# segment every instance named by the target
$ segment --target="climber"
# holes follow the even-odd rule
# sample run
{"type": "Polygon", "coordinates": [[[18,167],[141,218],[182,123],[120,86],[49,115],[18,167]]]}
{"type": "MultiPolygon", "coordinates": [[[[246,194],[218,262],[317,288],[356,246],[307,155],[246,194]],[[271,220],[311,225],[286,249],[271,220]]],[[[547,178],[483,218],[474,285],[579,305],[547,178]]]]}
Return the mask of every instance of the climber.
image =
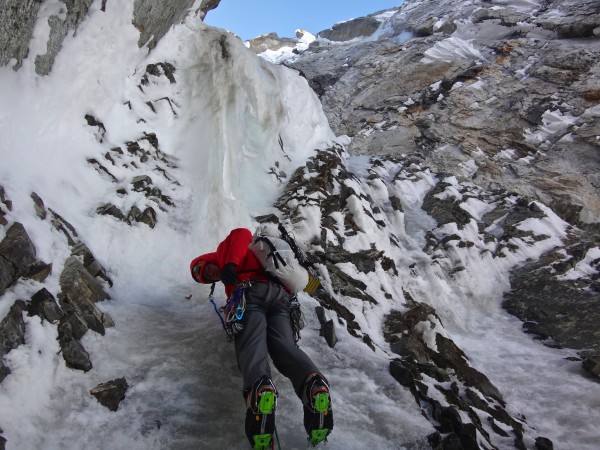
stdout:
{"type": "Polygon", "coordinates": [[[227,238],[219,244],[216,251],[199,256],[192,261],[190,267],[193,279],[200,283],[223,282],[229,303],[236,302],[231,306],[233,325],[229,330],[233,337],[238,365],[243,377],[243,393],[247,408],[245,423],[245,432],[254,449],[270,449],[274,444],[276,399],[278,394],[272,380],[268,359],[269,354],[278,371],[290,380],[304,407],[304,424],[310,444],[314,445],[326,440],[333,427],[333,418],[328,382],[308,356],[294,342],[290,312],[291,296],[279,282],[265,272],[260,261],[248,248],[252,240],[252,233],[246,228],[238,228],[231,231],[227,238]]]}

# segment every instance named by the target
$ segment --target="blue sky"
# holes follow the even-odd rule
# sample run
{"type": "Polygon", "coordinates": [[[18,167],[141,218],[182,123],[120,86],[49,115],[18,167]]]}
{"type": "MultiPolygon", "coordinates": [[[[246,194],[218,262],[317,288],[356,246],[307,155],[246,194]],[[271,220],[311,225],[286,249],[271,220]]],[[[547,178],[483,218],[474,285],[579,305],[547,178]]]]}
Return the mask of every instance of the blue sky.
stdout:
{"type": "Polygon", "coordinates": [[[294,37],[296,28],[304,29],[314,34],[331,27],[335,23],[358,17],[400,5],[404,0],[303,0],[299,1],[281,0],[222,0],[215,10],[209,11],[205,19],[205,23],[234,32],[244,40],[248,40],[261,34],[275,32],[281,37],[294,37]]]}

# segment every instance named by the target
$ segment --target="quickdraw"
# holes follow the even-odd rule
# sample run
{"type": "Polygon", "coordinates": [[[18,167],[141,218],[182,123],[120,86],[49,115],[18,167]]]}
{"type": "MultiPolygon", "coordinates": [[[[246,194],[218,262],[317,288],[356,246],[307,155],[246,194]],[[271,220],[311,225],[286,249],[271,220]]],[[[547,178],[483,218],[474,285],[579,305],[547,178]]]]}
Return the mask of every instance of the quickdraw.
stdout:
{"type": "Polygon", "coordinates": [[[301,337],[300,332],[305,326],[306,324],[303,314],[301,310],[301,306],[298,300],[296,295],[294,295],[291,300],[290,307],[290,317],[294,342],[297,344],[301,337]]]}
{"type": "Polygon", "coordinates": [[[220,320],[227,337],[227,341],[232,341],[235,335],[241,332],[244,328],[241,321],[244,316],[246,307],[245,289],[251,286],[251,282],[248,280],[237,284],[235,289],[224,306],[218,308],[214,298],[214,292],[215,284],[213,283],[209,296],[209,299],[213,306],[220,320]]]}

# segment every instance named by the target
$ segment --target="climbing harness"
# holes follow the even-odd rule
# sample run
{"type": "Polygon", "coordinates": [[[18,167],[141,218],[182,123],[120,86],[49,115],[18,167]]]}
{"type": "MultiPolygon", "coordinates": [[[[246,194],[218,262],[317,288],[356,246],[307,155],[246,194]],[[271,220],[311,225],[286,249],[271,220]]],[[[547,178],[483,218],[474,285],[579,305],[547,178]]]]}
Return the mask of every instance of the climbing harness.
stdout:
{"type": "MultiPolygon", "coordinates": [[[[236,335],[243,331],[244,327],[241,321],[245,314],[246,304],[245,290],[253,285],[250,279],[237,284],[234,290],[224,306],[218,307],[214,297],[215,283],[212,284],[209,295],[209,299],[216,313],[220,320],[228,341],[232,341],[236,335]]],[[[292,295],[290,305],[290,318],[294,341],[297,344],[301,337],[300,332],[305,326],[306,322],[296,295],[292,295]]]]}
{"type": "Polygon", "coordinates": [[[252,285],[250,280],[237,283],[235,290],[232,293],[224,306],[218,308],[215,301],[214,296],[215,282],[211,287],[209,298],[220,320],[229,342],[233,340],[235,335],[241,332],[244,328],[241,321],[245,313],[246,305],[245,290],[252,285]]]}

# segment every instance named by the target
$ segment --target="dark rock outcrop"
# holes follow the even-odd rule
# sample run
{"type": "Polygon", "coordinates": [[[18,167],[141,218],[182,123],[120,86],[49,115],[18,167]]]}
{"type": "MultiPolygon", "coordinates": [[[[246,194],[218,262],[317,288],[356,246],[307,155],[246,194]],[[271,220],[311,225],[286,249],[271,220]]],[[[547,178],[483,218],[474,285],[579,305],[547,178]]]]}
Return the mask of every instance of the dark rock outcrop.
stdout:
{"type": "Polygon", "coordinates": [[[465,354],[451,340],[436,332],[435,349],[430,346],[422,330],[434,330],[439,327],[439,320],[433,308],[424,304],[418,304],[405,312],[393,311],[387,316],[384,325],[384,333],[393,351],[401,357],[390,361],[390,373],[401,384],[409,389],[422,409],[424,415],[432,421],[438,433],[430,438],[433,448],[478,449],[476,432],[491,444],[490,431],[497,433],[500,440],[509,437],[507,430],[511,433],[515,448],[526,448],[523,440],[524,422],[511,416],[507,411],[501,394],[485,375],[471,367],[465,354]],[[433,387],[445,397],[445,404],[430,394],[431,383],[425,383],[424,375],[434,380],[433,387]],[[468,422],[463,418],[469,417],[468,422]]]}
{"type": "Polygon", "coordinates": [[[31,300],[28,305],[27,308],[30,315],[36,315],[51,323],[55,323],[63,317],[64,313],[51,293],[47,289],[43,288],[32,296],[31,300]]]}
{"type": "MultiPolygon", "coordinates": [[[[111,318],[96,307],[95,303],[110,298],[101,285],[90,273],[76,256],[71,256],[65,262],[65,266],[60,276],[61,291],[58,296],[61,313],[58,329],[59,333],[59,342],[63,357],[68,367],[78,370],[89,371],[93,366],[89,355],[80,342],[80,338],[90,329],[104,336],[106,327],[111,327],[115,325],[111,318]]],[[[99,268],[97,262],[89,260],[90,256],[88,254],[88,267],[100,276],[104,270],[99,268]]],[[[44,295],[44,301],[53,308],[47,295],[44,295]]],[[[81,246],[73,253],[81,255],[81,246]]]]}
{"type": "Polygon", "coordinates": [[[13,58],[16,61],[12,68],[17,71],[22,65],[23,60],[28,56],[29,50],[29,42],[33,34],[33,30],[41,3],[39,0],[4,0],[0,9],[0,66],[6,66],[13,58]]]}
{"type": "Polygon", "coordinates": [[[26,307],[25,303],[21,301],[16,301],[10,309],[7,315],[0,323],[0,383],[10,372],[9,368],[5,366],[2,360],[5,355],[20,345],[25,343],[25,324],[22,315],[26,307]]]}
{"type": "MultiPolygon", "coordinates": [[[[195,0],[179,0],[167,2],[162,2],[154,0],[135,0],[134,5],[133,24],[141,33],[137,44],[141,47],[145,45],[151,49],[155,47],[158,42],[174,24],[181,22],[186,15],[193,4],[195,0]]],[[[202,0],[205,7],[218,5],[219,1],[210,1],[202,0]]]]}
{"type": "Polygon", "coordinates": [[[113,411],[117,411],[120,403],[125,399],[126,392],[129,386],[125,378],[119,378],[98,385],[90,391],[90,394],[94,396],[102,405],[113,411]]]}
{"type": "Polygon", "coordinates": [[[471,216],[463,209],[460,206],[461,201],[454,199],[443,198],[439,197],[451,184],[440,182],[432,189],[425,196],[422,207],[426,212],[434,218],[439,226],[451,223],[457,223],[461,228],[471,221],[471,216]]]}
{"type": "Polygon", "coordinates": [[[545,29],[556,33],[556,37],[563,39],[575,38],[598,37],[600,34],[600,5],[593,0],[552,2],[544,8],[542,13],[535,20],[536,24],[545,29]]]}
{"type": "MultiPolygon", "coordinates": [[[[112,287],[112,282],[106,270],[96,259],[89,248],[81,241],[75,228],[57,212],[45,206],[44,202],[38,194],[32,192],[31,197],[33,201],[35,213],[40,220],[48,221],[51,226],[65,236],[67,244],[72,247],[72,254],[64,263],[64,267],[59,279],[61,291],[58,295],[59,302],[47,288],[41,288],[26,302],[19,300],[15,302],[0,326],[1,345],[0,358],[11,350],[24,343],[25,323],[22,318],[22,312],[26,311],[30,316],[38,316],[41,320],[56,324],[58,328],[58,339],[62,354],[68,367],[80,370],[89,371],[92,366],[89,355],[79,341],[89,329],[104,335],[106,327],[114,326],[112,319],[96,307],[95,303],[110,298],[98,279],[103,280],[112,287]]],[[[53,265],[37,260],[35,247],[22,224],[16,222],[6,230],[5,238],[0,243],[0,295],[10,286],[25,278],[42,283],[51,272],[53,265]]],[[[11,372],[1,363],[0,370],[2,380],[11,372]]],[[[8,202],[1,190],[3,204],[8,202]]]]}
{"type": "MultiPolygon", "coordinates": [[[[292,175],[276,204],[286,225],[313,236],[304,250],[320,272],[325,290],[314,295],[321,305],[316,310],[322,335],[326,335],[328,323],[333,329],[334,319],[327,320],[327,315],[336,314],[338,322],[353,336],[361,340],[373,351],[381,346],[362,328],[369,311],[385,307],[387,300],[397,305],[399,300],[389,290],[401,279],[410,284],[411,277],[420,278],[420,262],[411,263],[408,278],[398,278],[399,272],[408,268],[399,266],[406,243],[394,233],[407,233],[408,221],[416,206],[409,201],[411,183],[428,183],[419,203],[420,215],[428,211],[427,219],[419,215],[420,227],[426,228],[423,251],[423,270],[434,265],[448,284],[466,270],[463,251],[500,261],[549,238],[539,231],[524,229],[523,224],[548,219],[548,212],[535,202],[500,189],[487,190],[467,181],[460,182],[449,173],[431,173],[416,154],[408,158],[391,156],[353,157],[335,145],[328,149],[319,151],[292,175]],[[485,213],[478,213],[470,204],[486,205],[485,213]],[[318,226],[312,223],[308,216],[319,217],[318,226]]],[[[524,419],[509,412],[501,392],[485,374],[471,366],[468,356],[446,333],[442,320],[433,306],[415,300],[402,288],[404,310],[392,310],[387,316],[381,332],[394,356],[388,367],[394,378],[412,393],[423,414],[438,431],[429,438],[433,448],[500,448],[505,444],[524,450],[527,442],[534,439],[524,419]]],[[[330,335],[328,343],[332,347],[336,340],[330,335]]],[[[551,442],[541,436],[539,442],[551,442]]],[[[369,333],[379,333],[371,328],[369,333]]]]}
{"type": "Polygon", "coordinates": [[[88,328],[103,335],[105,331],[105,325],[110,326],[114,325],[109,317],[98,309],[94,304],[109,298],[99,282],[87,271],[78,258],[71,256],[65,262],[64,269],[60,276],[61,293],[59,295],[59,299],[62,309],[68,314],[73,314],[79,318],[88,328]]]}
{"type": "MultiPolygon", "coordinates": [[[[125,186],[94,158],[93,166],[105,180],[119,184],[115,194],[119,197],[125,197],[131,192],[143,193],[148,201],[131,200],[127,209],[122,209],[110,202],[103,204],[96,209],[97,214],[111,216],[130,225],[137,223],[144,223],[151,228],[155,227],[158,220],[156,206],[163,212],[176,205],[171,197],[165,194],[162,189],[155,185],[152,177],[146,173],[153,171],[162,182],[174,187],[179,186],[178,182],[169,176],[168,170],[176,167],[174,159],[160,150],[158,139],[154,133],[146,133],[136,141],[129,141],[124,144],[124,149],[117,147],[113,148],[104,155],[104,159],[110,162],[113,166],[130,169],[133,174],[130,182],[125,186]]],[[[140,88],[151,83],[158,78],[165,78],[173,85],[176,81],[174,77],[175,70],[173,66],[167,63],[158,63],[146,66],[146,71],[140,80],[140,88]]]]}
{"type": "Polygon", "coordinates": [[[349,41],[357,37],[364,37],[372,35],[377,30],[381,24],[380,21],[372,17],[363,17],[335,24],[331,29],[323,30],[318,33],[318,37],[334,41],[349,41]]]}
{"type": "Polygon", "coordinates": [[[583,361],[583,368],[589,373],[593,376],[600,381],[600,354],[596,354],[588,357],[583,361]]]}
{"type": "Polygon", "coordinates": [[[31,194],[31,198],[34,204],[34,207],[37,217],[42,220],[45,220],[48,214],[44,203],[42,199],[37,193],[33,192],[31,194]]]}
{"type": "Polygon", "coordinates": [[[19,278],[28,274],[31,268],[36,261],[36,252],[35,247],[21,223],[15,223],[7,230],[5,238],[0,243],[0,295],[13,283],[19,278]]]}
{"type": "Polygon", "coordinates": [[[74,333],[71,323],[64,321],[59,325],[58,332],[58,339],[62,355],[67,367],[86,372],[92,369],[92,363],[89,355],[80,342],[74,333]]]}
{"type": "MultiPolygon", "coordinates": [[[[42,1],[38,0],[4,0],[0,9],[0,66],[5,66],[14,60],[13,69],[17,70],[22,66],[23,60],[29,56],[29,47],[42,1]]],[[[193,0],[181,0],[166,2],[154,0],[135,0],[133,23],[140,31],[139,46],[147,45],[151,50],[174,24],[180,23],[187,15],[194,2],[193,0]]],[[[46,45],[47,49],[45,54],[35,56],[35,72],[43,76],[51,72],[56,56],[61,50],[65,38],[76,31],[79,25],[88,15],[92,0],[65,0],[59,14],[50,15],[47,20],[50,31],[46,45]]],[[[202,21],[207,13],[219,5],[220,0],[202,0],[195,12],[202,21]]],[[[102,0],[101,11],[106,11],[107,0],[102,0]]]]}
{"type": "Polygon", "coordinates": [[[4,189],[2,185],[0,185],[0,225],[7,225],[8,222],[5,217],[7,213],[7,209],[9,212],[12,208],[12,203],[7,197],[4,189]]]}
{"type": "Polygon", "coordinates": [[[43,55],[36,56],[35,63],[36,73],[43,75],[49,74],[53,66],[56,56],[62,48],[62,43],[69,32],[75,31],[81,22],[86,18],[89,8],[93,0],[67,0],[63,2],[66,7],[66,11],[60,11],[65,14],[63,18],[57,15],[53,15],[48,18],[48,23],[50,27],[50,33],[47,44],[47,52],[43,55]]]}
{"type": "Polygon", "coordinates": [[[83,261],[83,265],[89,274],[96,278],[100,278],[104,280],[112,287],[113,283],[106,270],[93,254],[87,245],[81,242],[72,247],[72,255],[78,257],[83,261]]]}
{"type": "Polygon", "coordinates": [[[511,291],[505,295],[503,306],[509,312],[524,321],[524,330],[535,335],[544,341],[547,345],[577,349],[592,353],[600,351],[600,330],[598,326],[600,319],[600,306],[598,284],[600,277],[600,260],[591,261],[590,267],[597,272],[588,277],[568,278],[566,274],[571,271],[585,258],[589,251],[598,248],[598,240],[587,240],[580,232],[574,232],[569,239],[572,243],[559,251],[546,254],[538,261],[514,270],[511,279],[511,291]]]}
{"type": "Polygon", "coordinates": [[[296,39],[279,37],[277,33],[273,32],[272,33],[261,35],[251,39],[248,41],[249,45],[249,49],[255,53],[259,54],[268,50],[276,51],[283,47],[295,47],[298,42],[296,39]]]}
{"type": "Polygon", "coordinates": [[[202,0],[198,9],[198,11],[200,19],[204,19],[206,15],[209,11],[214,9],[217,8],[220,3],[221,0],[202,0]]]}
{"type": "Polygon", "coordinates": [[[315,311],[318,319],[321,326],[320,335],[323,336],[330,348],[334,348],[337,342],[337,338],[334,324],[332,319],[327,320],[325,313],[325,308],[318,306],[315,311]]]}

